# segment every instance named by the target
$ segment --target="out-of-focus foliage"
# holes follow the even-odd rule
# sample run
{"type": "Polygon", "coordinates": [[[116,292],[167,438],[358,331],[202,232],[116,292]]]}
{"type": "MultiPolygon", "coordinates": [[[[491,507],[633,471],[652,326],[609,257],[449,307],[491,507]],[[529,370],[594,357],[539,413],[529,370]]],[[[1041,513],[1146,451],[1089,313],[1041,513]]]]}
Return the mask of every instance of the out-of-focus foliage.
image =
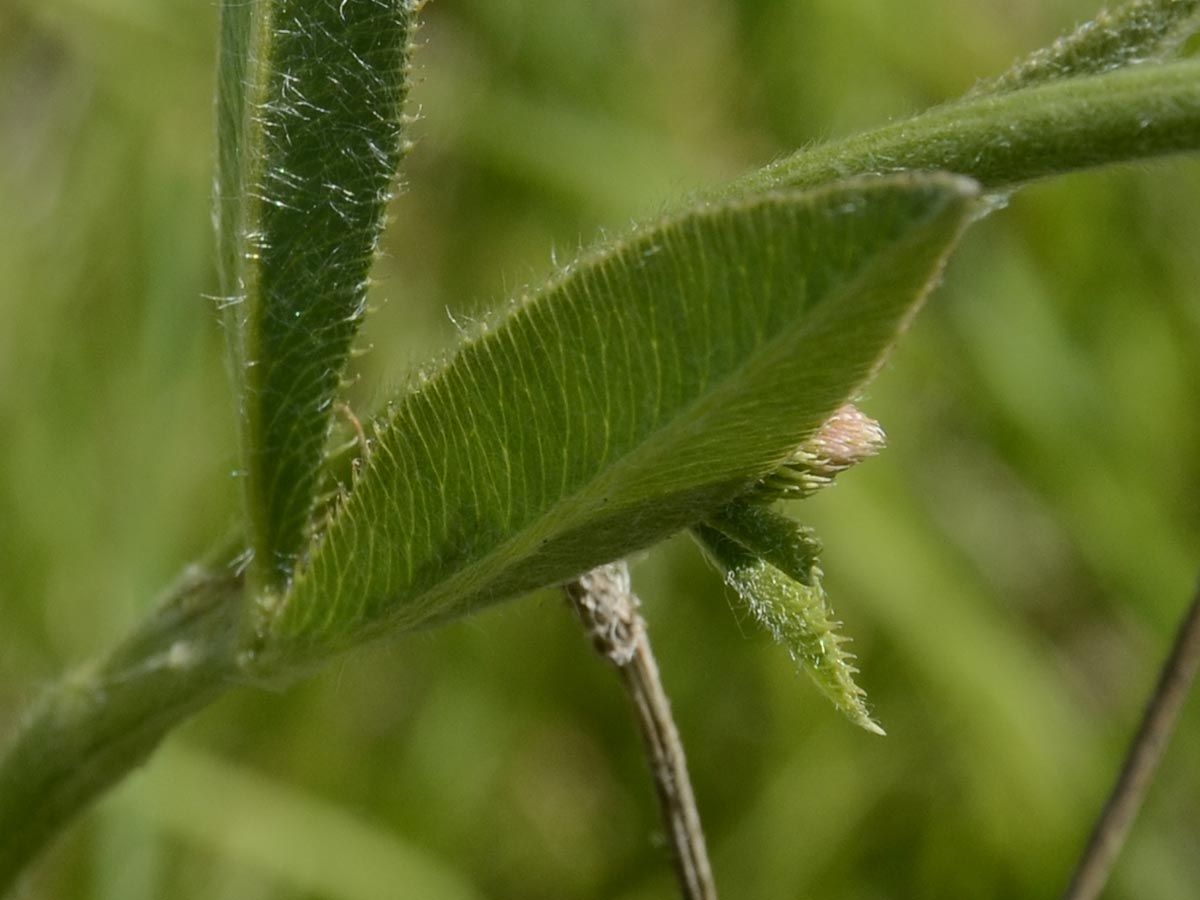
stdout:
{"type": "MultiPolygon", "coordinates": [[[[689,755],[724,898],[1004,897],[1053,895],[1082,840],[1194,581],[1200,543],[1200,255],[1200,162],[1077,176],[1027,190],[969,235],[935,296],[861,406],[887,427],[890,449],[797,510],[823,536],[825,582],[850,633],[886,740],[847,725],[750,622],[737,623],[721,585],[686,539],[669,543],[634,568],[689,755]]],[[[12,0],[0,9],[0,730],[7,733],[30,689],[120,636],[179,565],[201,553],[235,516],[234,418],[221,354],[209,209],[215,9],[181,0],[12,0]]],[[[407,882],[424,898],[657,898],[673,892],[649,784],[621,696],[555,595],[547,593],[361,654],[283,696],[239,691],[205,713],[41,861],[27,884],[28,898],[357,898],[402,896],[407,882]],[[278,835],[278,842],[228,839],[239,831],[278,835]]],[[[1096,10],[1087,0],[1012,3],[735,0],[441,0],[429,7],[414,98],[425,114],[386,241],[357,403],[365,408],[496,301],[595,234],[818,138],[847,133],[956,95],[1096,10]]],[[[1183,899],[1196,895],[1200,727],[1194,700],[1116,876],[1111,897],[1183,899]]]]}

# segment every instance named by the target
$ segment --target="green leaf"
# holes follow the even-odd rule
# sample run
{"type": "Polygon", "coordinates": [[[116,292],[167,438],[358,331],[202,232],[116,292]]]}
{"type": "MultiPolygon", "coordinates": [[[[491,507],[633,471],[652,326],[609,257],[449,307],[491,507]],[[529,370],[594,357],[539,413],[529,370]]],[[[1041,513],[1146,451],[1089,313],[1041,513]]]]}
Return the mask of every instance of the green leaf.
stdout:
{"type": "Polygon", "coordinates": [[[1111,11],[1101,11],[1097,16],[1047,47],[1036,51],[1017,63],[1004,75],[981,84],[971,92],[972,96],[1009,91],[1057,79],[1101,73],[1126,66],[1157,62],[1168,59],[1200,25],[1200,0],[1136,0],[1111,11]]]}
{"type": "Polygon", "coordinates": [[[226,0],[222,5],[222,45],[219,75],[217,217],[223,300],[239,404],[244,489],[258,588],[284,585],[310,535],[313,505],[330,426],[333,399],[365,307],[368,276],[404,142],[402,109],[407,91],[411,36],[418,4],[409,0],[226,0]]]}
{"type": "Polygon", "coordinates": [[[875,734],[885,733],[871,717],[864,703],[865,694],[855,681],[854,656],[843,648],[847,638],[839,632],[840,625],[828,603],[817,562],[821,547],[810,531],[760,505],[735,501],[691,531],[702,548],[757,621],[775,638],[837,708],[854,723],[875,734]]]}
{"type": "Polygon", "coordinates": [[[261,671],[282,660],[318,658],[391,628],[413,628],[574,576],[692,525],[773,469],[869,378],[934,281],[955,240],[978,208],[972,182],[933,174],[852,181],[815,192],[775,194],[708,206],[646,227],[594,250],[515,306],[502,323],[464,346],[450,365],[397,403],[382,423],[362,473],[281,602],[262,602],[256,647],[261,671]]]}

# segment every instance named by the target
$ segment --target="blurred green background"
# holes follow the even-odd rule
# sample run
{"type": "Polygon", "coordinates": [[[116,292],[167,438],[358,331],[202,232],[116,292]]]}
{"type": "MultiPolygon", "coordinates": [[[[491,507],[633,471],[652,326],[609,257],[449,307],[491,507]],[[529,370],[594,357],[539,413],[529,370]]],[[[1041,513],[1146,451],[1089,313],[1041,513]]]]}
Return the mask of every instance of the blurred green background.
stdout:
{"type": "MultiPolygon", "coordinates": [[[[828,588],[861,657],[862,681],[889,736],[880,740],[845,723],[768,640],[738,614],[689,541],[677,539],[635,561],[635,575],[685,740],[723,898],[1002,898],[1055,896],[1084,840],[1200,568],[1200,160],[1075,176],[1030,189],[970,233],[940,289],[862,404],[888,428],[891,449],[795,512],[824,536],[828,588]]],[[[201,553],[235,518],[233,419],[217,317],[209,215],[216,4],[179,0],[5,0],[0,6],[0,735],[9,732],[39,687],[120,637],[180,566],[201,553]]],[[[300,900],[391,898],[657,898],[674,896],[650,784],[621,694],[554,592],[544,592],[439,630],[404,637],[356,654],[286,693],[235,692],[176,734],[147,767],[106,798],[39,862],[20,898],[300,900]]],[[[469,320],[598,234],[811,141],[868,127],[952,97],[1095,11],[1090,1],[881,0],[438,0],[427,11],[415,99],[423,114],[389,231],[355,404],[370,410],[469,320]]],[[[1189,900],[1200,895],[1200,702],[1193,698],[1107,897],[1189,900]]]]}

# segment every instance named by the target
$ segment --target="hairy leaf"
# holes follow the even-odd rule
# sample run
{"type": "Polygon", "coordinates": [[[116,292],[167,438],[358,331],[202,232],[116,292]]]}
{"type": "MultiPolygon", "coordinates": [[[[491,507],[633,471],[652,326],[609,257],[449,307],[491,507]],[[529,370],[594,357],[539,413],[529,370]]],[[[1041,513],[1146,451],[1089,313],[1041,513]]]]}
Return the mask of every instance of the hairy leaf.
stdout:
{"type": "Polygon", "coordinates": [[[403,112],[416,3],[406,0],[226,0],[222,5],[222,43],[218,109],[219,155],[216,214],[226,322],[237,383],[246,502],[257,580],[265,587],[283,585],[308,539],[313,502],[329,428],[332,404],[365,303],[369,272],[403,144],[403,112]]]}
{"type": "Polygon", "coordinates": [[[942,174],[858,180],[807,193],[774,194],[699,208],[598,248],[516,305],[502,323],[466,345],[446,368],[399,402],[380,425],[364,470],[281,603],[263,602],[256,650],[267,669],[270,658],[317,658],[389,627],[414,627],[569,578],[599,563],[622,556],[696,522],[776,467],[868,378],[932,284],[952,244],[977,208],[974,183],[942,174]]]}
{"type": "Polygon", "coordinates": [[[884,733],[866,710],[864,693],[855,681],[854,657],[843,646],[846,640],[825,595],[817,560],[821,547],[810,531],[760,505],[735,501],[691,531],[702,548],[756,620],[780,643],[838,709],[853,722],[874,733],[884,733]]]}
{"type": "Polygon", "coordinates": [[[1017,63],[1004,75],[983,83],[972,91],[972,95],[1009,91],[1060,78],[1101,73],[1133,64],[1161,61],[1169,57],[1200,25],[1200,0],[1133,0],[1112,11],[1102,11],[1093,19],[1017,63]]]}

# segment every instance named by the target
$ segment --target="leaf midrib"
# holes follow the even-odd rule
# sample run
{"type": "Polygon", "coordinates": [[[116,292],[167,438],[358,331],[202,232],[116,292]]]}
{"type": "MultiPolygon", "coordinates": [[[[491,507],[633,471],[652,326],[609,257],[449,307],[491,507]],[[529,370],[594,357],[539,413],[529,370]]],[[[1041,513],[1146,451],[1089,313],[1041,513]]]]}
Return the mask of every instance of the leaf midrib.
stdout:
{"type": "MultiPolygon", "coordinates": [[[[876,265],[945,211],[944,198],[879,246],[844,281],[805,311],[803,323],[771,337],[719,380],[718,384],[683,406],[627,453],[602,466],[585,484],[556,501],[542,513],[479,558],[438,581],[435,585],[407,599],[402,608],[404,612],[425,611],[413,619],[415,625],[434,614],[446,597],[468,597],[481,593],[504,573],[535,557],[544,538],[571,532],[595,517],[593,504],[583,505],[582,500],[604,494],[604,486],[618,484],[626,470],[643,468],[643,459],[661,456],[663,447],[677,442],[679,432],[707,419],[737,394],[746,374],[783,348],[800,340],[820,322],[812,313],[858,291],[876,265]]],[[[806,203],[817,205],[825,195],[844,192],[846,185],[832,185],[818,190],[770,192],[747,200],[745,206],[780,202],[790,196],[803,196],[806,203]]],[[[390,610],[374,621],[356,627],[338,640],[349,641],[353,636],[381,632],[400,616],[400,610],[390,610]]],[[[296,585],[311,574],[311,568],[299,572],[286,599],[279,607],[278,618],[282,618],[296,585]]],[[[530,306],[553,295],[550,289],[540,293],[513,314],[519,315],[530,306]]],[[[353,491],[338,518],[351,514],[357,499],[353,491]]],[[[665,227],[696,217],[695,211],[658,224],[665,227]]],[[[636,503],[605,509],[607,517],[635,507],[636,503]]],[[[706,208],[702,215],[716,216],[728,211],[728,206],[706,208]]],[[[632,239],[629,248],[653,240],[649,232],[632,239]]],[[[403,408],[399,408],[384,427],[396,427],[403,408]]],[[[771,468],[746,474],[746,485],[771,468]]],[[[588,262],[607,259],[611,254],[599,254],[588,262]]],[[[336,604],[330,603],[329,616],[336,616],[336,604]]],[[[496,332],[488,332],[478,342],[489,340],[496,332]]],[[[789,451],[783,450],[776,462],[782,462],[789,451]]],[[[687,488],[665,496],[687,494],[687,488]]],[[[704,511],[696,512],[697,522],[705,515],[704,511]]],[[[691,490],[705,486],[697,482],[691,490]]],[[[924,290],[907,305],[924,295],[924,290]]],[[[731,489],[728,500],[737,493],[731,489]]]]}

